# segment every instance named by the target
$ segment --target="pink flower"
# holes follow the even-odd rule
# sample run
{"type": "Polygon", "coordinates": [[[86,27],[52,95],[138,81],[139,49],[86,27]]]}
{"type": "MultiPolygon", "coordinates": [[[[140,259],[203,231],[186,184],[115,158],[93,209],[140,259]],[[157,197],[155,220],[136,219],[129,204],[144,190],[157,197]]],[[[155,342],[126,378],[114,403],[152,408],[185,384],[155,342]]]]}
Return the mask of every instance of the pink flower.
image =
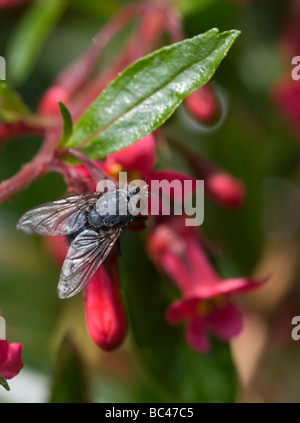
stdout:
{"type": "Polygon", "coordinates": [[[163,223],[157,226],[150,236],[148,242],[149,252],[157,266],[172,279],[183,296],[168,308],[166,315],[167,321],[171,324],[176,324],[182,321],[187,321],[186,334],[187,342],[195,349],[202,352],[206,352],[210,349],[209,334],[211,332],[223,340],[228,340],[239,333],[242,328],[242,316],[239,310],[230,300],[232,295],[249,291],[261,285],[253,280],[245,278],[227,279],[222,281],[209,262],[201,244],[199,237],[194,228],[184,226],[184,217],[177,217],[168,221],[168,224],[163,223]]]}
{"type": "Polygon", "coordinates": [[[20,371],[23,367],[22,357],[22,347],[23,347],[21,343],[13,343],[9,344],[6,340],[0,338],[0,376],[6,379],[11,379],[15,377],[20,371]]]}

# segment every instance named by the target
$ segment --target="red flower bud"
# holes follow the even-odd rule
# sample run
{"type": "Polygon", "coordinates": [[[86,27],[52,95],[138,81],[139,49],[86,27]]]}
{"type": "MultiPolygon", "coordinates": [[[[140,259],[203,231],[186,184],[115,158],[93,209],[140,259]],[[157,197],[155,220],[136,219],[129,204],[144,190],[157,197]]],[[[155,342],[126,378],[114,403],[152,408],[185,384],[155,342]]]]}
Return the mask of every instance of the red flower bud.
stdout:
{"type": "Polygon", "coordinates": [[[185,99],[185,104],[186,108],[191,115],[197,120],[203,123],[213,123],[217,121],[220,115],[220,107],[217,100],[214,92],[211,85],[206,85],[195,91],[185,99]]]}
{"type": "Polygon", "coordinates": [[[205,180],[206,188],[209,194],[219,203],[224,206],[231,207],[238,207],[243,203],[245,195],[244,188],[243,184],[237,179],[226,173],[219,172],[211,175],[205,180]]]}
{"type": "Polygon", "coordinates": [[[87,327],[90,335],[94,342],[101,348],[106,351],[111,351],[117,348],[123,341],[126,335],[127,327],[127,322],[125,312],[123,306],[118,284],[117,275],[117,267],[116,262],[108,266],[102,265],[88,285],[86,289],[85,303],[87,327]]]}

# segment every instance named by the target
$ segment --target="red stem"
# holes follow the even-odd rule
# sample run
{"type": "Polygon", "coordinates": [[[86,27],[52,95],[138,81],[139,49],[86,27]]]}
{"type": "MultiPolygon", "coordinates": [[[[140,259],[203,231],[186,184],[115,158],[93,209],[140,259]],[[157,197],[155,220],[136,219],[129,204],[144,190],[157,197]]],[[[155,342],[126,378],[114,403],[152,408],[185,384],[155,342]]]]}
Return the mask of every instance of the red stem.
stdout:
{"type": "Polygon", "coordinates": [[[27,125],[27,124],[23,122],[19,122],[17,123],[1,123],[0,126],[0,146],[2,146],[9,140],[14,137],[18,135],[27,135],[27,134],[31,135],[32,134],[43,135],[45,131],[45,129],[41,127],[27,125]]]}
{"type": "Polygon", "coordinates": [[[85,166],[90,173],[95,182],[98,182],[103,179],[113,179],[109,174],[104,171],[104,169],[100,168],[99,165],[90,159],[80,151],[76,150],[72,148],[62,148],[57,151],[58,155],[66,153],[73,155],[73,156],[78,158],[85,166]]]}
{"type": "Polygon", "coordinates": [[[91,185],[90,181],[88,181],[79,174],[72,166],[68,166],[59,159],[55,159],[47,165],[47,172],[55,172],[60,174],[63,176],[67,186],[69,187],[71,191],[74,191],[79,194],[88,192],[93,191],[93,187],[91,185]]]}
{"type": "Polygon", "coordinates": [[[45,174],[48,165],[53,160],[54,154],[55,149],[59,140],[60,132],[60,127],[48,131],[43,145],[38,153],[30,163],[24,165],[18,173],[8,180],[4,181],[0,184],[0,204],[10,199],[14,195],[18,192],[26,187],[35,180],[45,174]]]}

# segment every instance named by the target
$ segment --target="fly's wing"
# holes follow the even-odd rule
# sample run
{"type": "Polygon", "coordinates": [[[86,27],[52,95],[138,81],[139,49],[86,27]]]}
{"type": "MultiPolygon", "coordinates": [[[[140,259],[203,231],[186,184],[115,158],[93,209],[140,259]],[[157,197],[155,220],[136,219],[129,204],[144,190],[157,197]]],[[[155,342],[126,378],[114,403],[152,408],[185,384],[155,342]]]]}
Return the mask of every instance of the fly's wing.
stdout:
{"type": "Polygon", "coordinates": [[[61,271],[58,287],[58,296],[63,299],[71,297],[83,290],[95,274],[99,267],[106,258],[112,249],[116,241],[123,231],[120,227],[116,230],[104,231],[98,232],[91,230],[85,230],[79,234],[71,244],[70,246],[61,271]]]}
{"type": "Polygon", "coordinates": [[[17,228],[30,235],[37,234],[47,236],[63,236],[71,234],[80,230],[84,226],[85,220],[85,212],[96,203],[97,199],[102,195],[98,193],[87,193],[89,194],[76,195],[55,201],[46,203],[31,209],[22,216],[17,225],[17,228]]]}

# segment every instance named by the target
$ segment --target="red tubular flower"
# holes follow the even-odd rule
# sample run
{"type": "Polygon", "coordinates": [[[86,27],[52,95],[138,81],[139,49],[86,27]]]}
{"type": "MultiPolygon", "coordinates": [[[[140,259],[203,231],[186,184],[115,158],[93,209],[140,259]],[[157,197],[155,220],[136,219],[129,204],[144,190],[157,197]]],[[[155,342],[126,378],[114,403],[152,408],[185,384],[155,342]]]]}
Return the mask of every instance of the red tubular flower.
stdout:
{"type": "Polygon", "coordinates": [[[15,377],[20,371],[23,367],[22,356],[22,347],[23,347],[21,343],[13,343],[9,344],[6,340],[0,338],[0,376],[6,379],[11,379],[15,377]]]}
{"type": "Polygon", "coordinates": [[[228,340],[239,333],[242,328],[242,317],[240,311],[230,300],[231,296],[240,293],[250,291],[261,284],[246,278],[241,278],[221,280],[209,262],[204,252],[197,233],[194,228],[184,226],[184,217],[175,217],[167,223],[159,224],[151,234],[148,241],[149,252],[155,263],[174,281],[183,297],[168,308],[166,315],[169,324],[176,324],[183,320],[187,321],[186,336],[187,342],[195,349],[202,352],[207,352],[210,347],[208,333],[212,332],[221,339],[228,340]]]}
{"type": "Polygon", "coordinates": [[[85,303],[87,326],[90,335],[94,342],[101,348],[106,351],[111,351],[117,348],[123,341],[126,335],[127,329],[127,322],[118,284],[118,278],[117,261],[108,266],[103,264],[86,288],[85,303]]]}

